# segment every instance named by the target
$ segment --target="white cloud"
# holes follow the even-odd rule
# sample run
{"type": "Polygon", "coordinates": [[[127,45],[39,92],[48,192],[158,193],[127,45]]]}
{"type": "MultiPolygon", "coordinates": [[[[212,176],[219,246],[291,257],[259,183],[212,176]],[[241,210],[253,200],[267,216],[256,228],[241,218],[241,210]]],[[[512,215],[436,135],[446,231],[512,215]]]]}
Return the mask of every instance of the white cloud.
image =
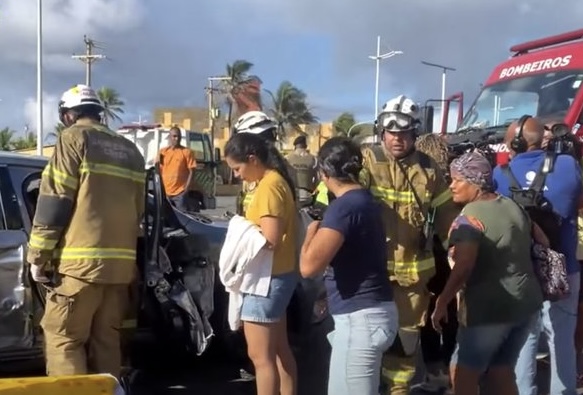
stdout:
{"type": "MultiPolygon", "coordinates": [[[[45,137],[50,133],[54,131],[55,127],[59,121],[58,116],[58,105],[60,97],[43,92],[43,101],[42,105],[43,109],[43,132],[45,137]]],[[[29,130],[36,130],[37,123],[37,101],[35,97],[28,97],[25,101],[23,112],[25,123],[23,126],[28,126],[29,130]]]]}
{"type": "MultiPolygon", "coordinates": [[[[83,49],[82,37],[86,34],[99,41],[99,33],[122,33],[132,29],[140,24],[144,16],[144,4],[139,0],[43,0],[43,51],[47,57],[46,68],[61,69],[65,63],[63,57],[71,55],[74,49],[78,48],[80,53],[83,49]]],[[[25,62],[31,64],[36,63],[36,57],[37,7],[37,2],[29,0],[2,0],[0,7],[0,50],[3,54],[4,60],[25,62]]],[[[70,60],[71,64],[78,66],[78,61],[70,60]]]]}

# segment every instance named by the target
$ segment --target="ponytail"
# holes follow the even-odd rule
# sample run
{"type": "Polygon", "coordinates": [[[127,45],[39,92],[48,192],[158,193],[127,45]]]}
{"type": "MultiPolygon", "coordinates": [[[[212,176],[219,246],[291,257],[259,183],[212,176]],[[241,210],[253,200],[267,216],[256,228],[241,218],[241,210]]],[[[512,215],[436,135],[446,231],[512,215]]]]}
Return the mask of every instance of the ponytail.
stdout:
{"type": "Polygon", "coordinates": [[[294,182],[292,176],[289,171],[287,162],[275,146],[274,143],[263,138],[258,135],[247,133],[237,133],[230,138],[225,147],[225,156],[230,157],[239,162],[247,163],[249,155],[254,155],[262,162],[265,167],[278,173],[282,176],[290,188],[294,200],[296,200],[296,191],[294,182]]]}
{"type": "Polygon", "coordinates": [[[296,198],[296,191],[294,182],[288,170],[288,164],[285,159],[277,149],[273,143],[269,142],[268,145],[268,152],[267,163],[265,163],[266,167],[276,171],[282,176],[290,188],[295,202],[296,198]]]}

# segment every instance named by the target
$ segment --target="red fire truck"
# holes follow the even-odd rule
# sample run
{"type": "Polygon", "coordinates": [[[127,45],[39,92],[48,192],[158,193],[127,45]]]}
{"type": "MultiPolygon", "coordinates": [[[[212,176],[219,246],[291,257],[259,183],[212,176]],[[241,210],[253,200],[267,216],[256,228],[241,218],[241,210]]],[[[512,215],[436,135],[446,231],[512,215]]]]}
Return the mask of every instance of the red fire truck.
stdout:
{"type": "MultiPolygon", "coordinates": [[[[470,143],[486,142],[496,154],[496,162],[501,163],[507,161],[508,153],[503,138],[507,128],[511,123],[526,114],[538,117],[546,124],[565,124],[571,132],[580,137],[583,133],[580,127],[583,122],[583,89],[580,89],[583,82],[583,29],[573,31],[516,45],[510,48],[511,57],[497,66],[483,85],[480,93],[458,125],[456,132],[446,136],[450,146],[462,145],[470,143]]],[[[443,104],[445,115],[441,129],[444,133],[450,102],[458,100],[461,119],[463,95],[455,94],[443,104]]]]}

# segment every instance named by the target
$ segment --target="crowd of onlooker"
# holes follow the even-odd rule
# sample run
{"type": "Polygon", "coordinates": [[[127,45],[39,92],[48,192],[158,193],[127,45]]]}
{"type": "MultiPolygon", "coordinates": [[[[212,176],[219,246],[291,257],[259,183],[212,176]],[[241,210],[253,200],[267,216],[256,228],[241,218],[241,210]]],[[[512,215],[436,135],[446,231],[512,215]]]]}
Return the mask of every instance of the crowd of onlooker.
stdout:
{"type": "Polygon", "coordinates": [[[249,354],[255,368],[258,395],[296,394],[296,365],[287,340],[285,312],[300,276],[307,278],[323,275],[335,329],[327,336],[332,348],[329,376],[329,395],[400,393],[411,390],[411,368],[404,367],[420,346],[427,371],[423,389],[466,395],[477,394],[484,379],[497,395],[537,395],[536,379],[540,335],[544,337],[550,364],[550,394],[577,394],[577,360],[583,344],[583,327],[576,328],[580,298],[580,267],[577,254],[578,211],[583,196],[579,157],[546,149],[549,127],[527,115],[509,126],[505,142],[511,151],[509,164],[493,166],[486,154],[474,149],[450,161],[445,144],[437,135],[420,136],[414,125],[416,109],[400,96],[394,108],[386,108],[377,121],[387,162],[379,157],[372,166],[366,153],[349,138],[334,137],[322,146],[317,159],[318,176],[331,197],[322,218],[309,223],[301,241],[296,230],[300,225],[296,209],[293,180],[280,153],[257,132],[236,133],[224,148],[227,163],[237,176],[256,184],[243,215],[254,233],[241,273],[239,310],[249,354]],[[418,253],[431,249],[433,265],[430,278],[422,292],[412,290],[418,281],[407,285],[399,280],[400,273],[423,273],[419,262],[414,272],[390,257],[391,245],[417,221],[421,224],[420,231],[425,237],[418,253]],[[448,222],[447,238],[425,229],[436,213],[433,208],[449,202],[458,209],[448,222]],[[391,165],[406,176],[399,182],[413,190],[407,202],[404,190],[391,190],[382,184],[393,176],[391,165]],[[411,169],[423,168],[424,155],[431,157],[428,167],[433,173],[421,184],[411,169]],[[409,308],[419,311],[423,322],[406,325],[402,321],[410,316],[409,308]],[[363,172],[372,172],[373,185],[363,183],[363,172]],[[420,151],[418,163],[405,162],[415,151],[420,151]],[[418,197],[417,187],[430,197],[427,203],[418,197]],[[387,218],[396,218],[398,226],[387,227],[387,218]],[[386,359],[401,359],[401,365],[386,363],[386,359]],[[423,219],[419,222],[412,211],[419,209],[423,219]],[[449,191],[438,190],[447,181],[449,191]],[[296,252],[299,256],[299,276],[296,267],[296,252]]]}

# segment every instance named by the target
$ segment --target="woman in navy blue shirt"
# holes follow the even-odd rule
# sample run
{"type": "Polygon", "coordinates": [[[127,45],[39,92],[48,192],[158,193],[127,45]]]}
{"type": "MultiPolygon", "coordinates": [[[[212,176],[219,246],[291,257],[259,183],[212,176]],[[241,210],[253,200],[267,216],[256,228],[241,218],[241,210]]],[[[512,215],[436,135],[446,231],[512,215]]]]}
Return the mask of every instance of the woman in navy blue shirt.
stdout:
{"type": "Polygon", "coordinates": [[[370,192],[359,184],[358,179],[363,159],[359,147],[347,138],[336,137],[329,140],[321,147],[318,157],[320,178],[335,197],[325,212],[323,220],[310,223],[301,251],[300,270],[303,277],[312,277],[323,272],[328,298],[329,310],[334,320],[335,330],[328,335],[332,348],[328,391],[328,395],[378,395],[382,355],[394,341],[398,325],[398,317],[387,272],[387,245],[380,204],[375,200],[370,192]]]}

